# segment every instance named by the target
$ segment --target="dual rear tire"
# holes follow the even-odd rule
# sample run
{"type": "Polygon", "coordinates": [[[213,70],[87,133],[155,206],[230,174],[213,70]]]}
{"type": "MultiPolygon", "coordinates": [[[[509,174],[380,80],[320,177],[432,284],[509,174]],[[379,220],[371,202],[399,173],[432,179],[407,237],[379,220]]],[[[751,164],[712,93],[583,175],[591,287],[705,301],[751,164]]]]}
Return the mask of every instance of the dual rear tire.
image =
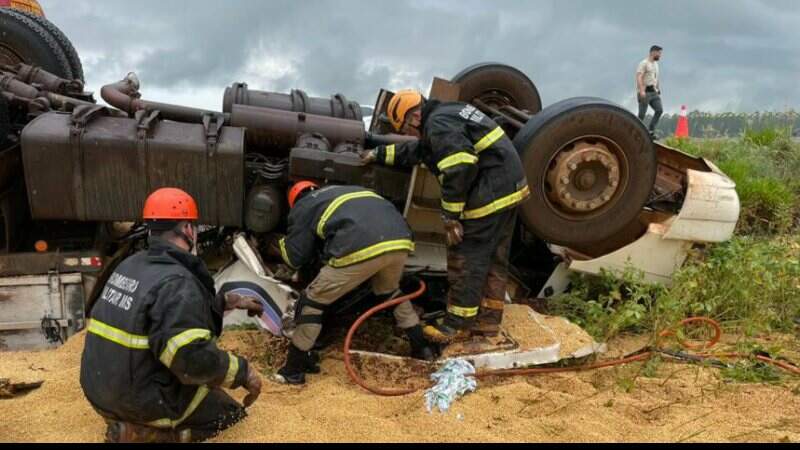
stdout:
{"type": "Polygon", "coordinates": [[[78,54],[69,40],[57,27],[45,18],[23,11],[7,8],[0,8],[0,65],[13,65],[21,62],[39,67],[62,78],[84,80],[83,68],[78,54]]]}
{"type": "Polygon", "coordinates": [[[526,228],[538,237],[548,242],[577,249],[583,249],[607,243],[632,229],[649,197],[655,182],[657,167],[655,148],[647,130],[638,118],[620,106],[601,98],[583,97],[567,99],[542,109],[540,95],[534,83],[518,69],[498,63],[484,63],[468,67],[451,80],[460,85],[460,101],[482,103],[502,112],[508,105],[533,116],[512,136],[527,175],[532,197],[520,207],[520,217],[526,228]]]}

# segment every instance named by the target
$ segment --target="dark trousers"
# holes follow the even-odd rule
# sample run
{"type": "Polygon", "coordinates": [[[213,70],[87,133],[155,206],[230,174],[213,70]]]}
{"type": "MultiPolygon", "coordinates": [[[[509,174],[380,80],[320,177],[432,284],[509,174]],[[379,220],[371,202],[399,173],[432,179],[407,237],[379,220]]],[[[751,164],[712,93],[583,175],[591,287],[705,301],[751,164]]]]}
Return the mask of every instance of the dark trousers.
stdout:
{"type": "Polygon", "coordinates": [[[649,106],[655,111],[649,127],[650,132],[654,132],[659,121],[663,113],[663,107],[660,94],[654,91],[647,91],[645,97],[638,97],[639,111],[638,116],[640,120],[644,121],[649,106]]]}
{"type": "MultiPolygon", "coordinates": [[[[190,430],[192,442],[200,442],[212,438],[224,430],[229,428],[247,416],[245,409],[225,392],[220,389],[212,389],[203,400],[195,411],[177,427],[176,431],[190,430]]],[[[136,442],[146,443],[167,442],[177,442],[177,433],[169,434],[169,430],[151,428],[140,424],[144,429],[152,431],[144,432],[138,436],[136,442]]],[[[110,426],[115,422],[123,422],[136,423],[95,408],[96,412],[103,417],[110,426]]]]}
{"type": "Polygon", "coordinates": [[[506,290],[511,242],[517,215],[516,207],[480,219],[463,221],[464,234],[462,243],[448,249],[448,278],[449,284],[447,325],[461,329],[480,327],[498,328],[502,319],[502,313],[506,290]]]}
{"type": "Polygon", "coordinates": [[[214,437],[222,431],[229,428],[243,419],[247,416],[245,409],[236,401],[226,393],[220,389],[212,389],[194,413],[187,418],[178,428],[178,430],[187,429],[191,429],[192,441],[197,442],[203,441],[214,437]]]}

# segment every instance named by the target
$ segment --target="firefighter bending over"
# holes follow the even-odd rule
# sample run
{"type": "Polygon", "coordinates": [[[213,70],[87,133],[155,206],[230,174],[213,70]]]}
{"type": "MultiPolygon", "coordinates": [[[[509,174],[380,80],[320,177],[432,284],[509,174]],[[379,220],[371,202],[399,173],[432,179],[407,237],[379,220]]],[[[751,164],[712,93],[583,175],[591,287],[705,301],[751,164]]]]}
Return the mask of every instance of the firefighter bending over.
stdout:
{"type": "MultiPolygon", "coordinates": [[[[408,255],[414,248],[411,232],[403,217],[391,203],[372,191],[352,186],[329,186],[319,189],[313,182],[300,181],[289,190],[289,203],[291,210],[288,220],[288,233],[272,251],[280,254],[286,264],[296,270],[311,263],[320,251],[325,264],[319,274],[301,295],[295,310],[295,324],[286,364],[277,373],[275,381],[291,384],[304,384],[306,373],[319,373],[319,356],[312,350],[322,330],[323,313],[335,302],[370,279],[373,294],[382,302],[392,297],[398,290],[408,255]]],[[[406,302],[396,307],[394,313],[398,326],[406,332],[411,344],[412,356],[419,359],[435,359],[435,351],[424,338],[419,319],[411,303],[406,302]]]]}
{"type": "Polygon", "coordinates": [[[467,103],[426,100],[418,91],[404,90],[394,95],[388,104],[387,113],[394,130],[402,134],[418,137],[418,141],[402,144],[384,146],[362,153],[364,163],[378,162],[387,166],[410,167],[423,163],[438,178],[442,191],[441,210],[448,246],[448,276],[449,286],[447,315],[441,322],[424,327],[424,334],[428,339],[445,344],[467,339],[473,335],[494,336],[499,333],[504,306],[511,243],[517,215],[517,206],[529,196],[530,192],[521,161],[515,148],[500,126],[475,107],[467,103]]]}

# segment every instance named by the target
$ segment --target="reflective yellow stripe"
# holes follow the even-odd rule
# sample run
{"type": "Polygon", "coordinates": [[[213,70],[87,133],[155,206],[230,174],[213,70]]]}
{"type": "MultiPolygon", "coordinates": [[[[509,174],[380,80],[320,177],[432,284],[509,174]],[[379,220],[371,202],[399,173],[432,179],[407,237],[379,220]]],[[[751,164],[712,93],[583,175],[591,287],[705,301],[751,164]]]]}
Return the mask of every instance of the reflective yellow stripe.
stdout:
{"type": "Polygon", "coordinates": [[[184,346],[196,340],[208,340],[211,336],[211,331],[204,329],[188,329],[179,334],[174,336],[168,341],[166,346],[162,352],[159,359],[165,366],[170,367],[177,352],[184,346]]]}
{"type": "Polygon", "coordinates": [[[225,379],[224,380],[222,386],[228,388],[232,387],[235,381],[235,378],[239,370],[239,364],[238,357],[231,353],[228,353],[229,359],[229,364],[225,379]]]}
{"type": "Polygon", "coordinates": [[[394,165],[395,159],[396,148],[395,144],[393,144],[386,147],[385,165],[390,166],[394,165]]]}
{"type": "Polygon", "coordinates": [[[327,221],[342,204],[350,200],[361,198],[376,198],[381,199],[383,198],[373,192],[365,191],[363,192],[356,192],[340,196],[327,207],[319,221],[316,232],[319,237],[324,239],[324,228],[327,221]]]}
{"type": "Polygon", "coordinates": [[[437,165],[437,166],[440,171],[444,171],[448,168],[461,164],[474,164],[478,161],[478,157],[470,153],[466,152],[461,152],[449,156],[441,160],[437,165]]]}
{"type": "Polygon", "coordinates": [[[453,305],[448,305],[448,312],[454,315],[464,318],[469,318],[473,317],[477,315],[479,311],[479,307],[475,307],[469,308],[455,306],[453,305]]]}
{"type": "Polygon", "coordinates": [[[501,127],[497,127],[497,128],[488,134],[479,141],[474,147],[477,154],[485,150],[491,146],[505,135],[504,131],[501,127]]]}
{"type": "Polygon", "coordinates": [[[327,263],[334,268],[347,266],[393,251],[399,251],[403,250],[410,251],[414,251],[415,247],[412,240],[399,240],[383,242],[366,248],[341,258],[333,258],[327,263]]]}
{"type": "Polygon", "coordinates": [[[466,203],[450,203],[443,200],[442,199],[441,204],[443,209],[449,212],[456,213],[460,213],[464,210],[466,203]]]}
{"type": "Polygon", "coordinates": [[[285,263],[292,268],[297,268],[291,262],[288,256],[288,255],[285,244],[285,238],[281,238],[279,241],[279,245],[281,253],[281,255],[285,263]]]}
{"type": "Polygon", "coordinates": [[[191,415],[205,398],[209,392],[208,386],[200,386],[191,401],[183,415],[179,419],[174,420],[167,418],[159,419],[148,423],[149,426],[159,428],[173,428],[173,429],[179,425],[191,415]]]}
{"type": "Polygon", "coordinates": [[[462,214],[462,219],[478,219],[492,214],[521,202],[531,194],[528,186],[525,187],[514,193],[493,202],[483,207],[472,210],[466,211],[462,214]]]}
{"type": "Polygon", "coordinates": [[[91,319],[88,328],[88,332],[128,348],[142,350],[149,349],[148,337],[144,336],[131,334],[119,329],[106,324],[96,319],[91,319]]]}

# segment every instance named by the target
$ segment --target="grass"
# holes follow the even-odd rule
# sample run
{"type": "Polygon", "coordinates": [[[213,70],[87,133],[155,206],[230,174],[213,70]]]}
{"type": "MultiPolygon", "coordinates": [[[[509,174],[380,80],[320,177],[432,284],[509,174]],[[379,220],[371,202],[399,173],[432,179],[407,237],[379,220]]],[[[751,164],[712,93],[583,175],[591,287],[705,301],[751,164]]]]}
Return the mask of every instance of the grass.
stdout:
{"type": "MultiPolygon", "coordinates": [[[[622,276],[605,273],[600,276],[573,275],[571,291],[552,300],[548,307],[556,314],[564,315],[580,325],[598,340],[605,341],[625,332],[656,335],[687,316],[708,316],[720,322],[726,332],[742,336],[736,351],[749,354],[765,350],[757,345],[758,337],[777,332],[789,334],[796,333],[800,316],[800,199],[800,145],[792,141],[786,130],[747,131],[740,139],[698,140],[669,140],[668,144],[691,154],[709,159],[736,182],[743,209],[735,237],[730,241],[693,251],[684,267],[675,274],[670,288],[643,283],[643,275],[630,267],[622,276]]],[[[733,363],[721,372],[721,379],[732,382],[778,382],[783,375],[781,371],[752,359],[733,363]]],[[[643,367],[648,376],[657,372],[658,361],[643,367]]],[[[767,351],[774,356],[780,356],[782,349],[772,348],[767,351]]]]}
{"type": "Polygon", "coordinates": [[[707,141],[668,139],[666,143],[693,155],[704,157],[712,161],[737,184],[737,189],[742,205],[742,213],[738,231],[740,235],[770,235],[791,233],[797,229],[800,215],[800,181],[797,176],[800,171],[800,145],[792,140],[787,130],[764,130],[746,133],[744,137],[739,139],[724,139],[707,141]]]}
{"type": "Polygon", "coordinates": [[[569,318],[583,327],[598,340],[606,341],[623,332],[644,333],[661,331],[685,317],[704,316],[713,318],[728,328],[751,336],[774,331],[792,333],[800,313],[800,240],[797,236],[765,237],[737,237],[732,240],[692,254],[688,263],[673,276],[673,285],[668,288],[643,282],[643,274],[630,267],[621,276],[605,272],[598,277],[574,273],[571,290],[555,299],[548,305],[552,312],[569,318]]]}

